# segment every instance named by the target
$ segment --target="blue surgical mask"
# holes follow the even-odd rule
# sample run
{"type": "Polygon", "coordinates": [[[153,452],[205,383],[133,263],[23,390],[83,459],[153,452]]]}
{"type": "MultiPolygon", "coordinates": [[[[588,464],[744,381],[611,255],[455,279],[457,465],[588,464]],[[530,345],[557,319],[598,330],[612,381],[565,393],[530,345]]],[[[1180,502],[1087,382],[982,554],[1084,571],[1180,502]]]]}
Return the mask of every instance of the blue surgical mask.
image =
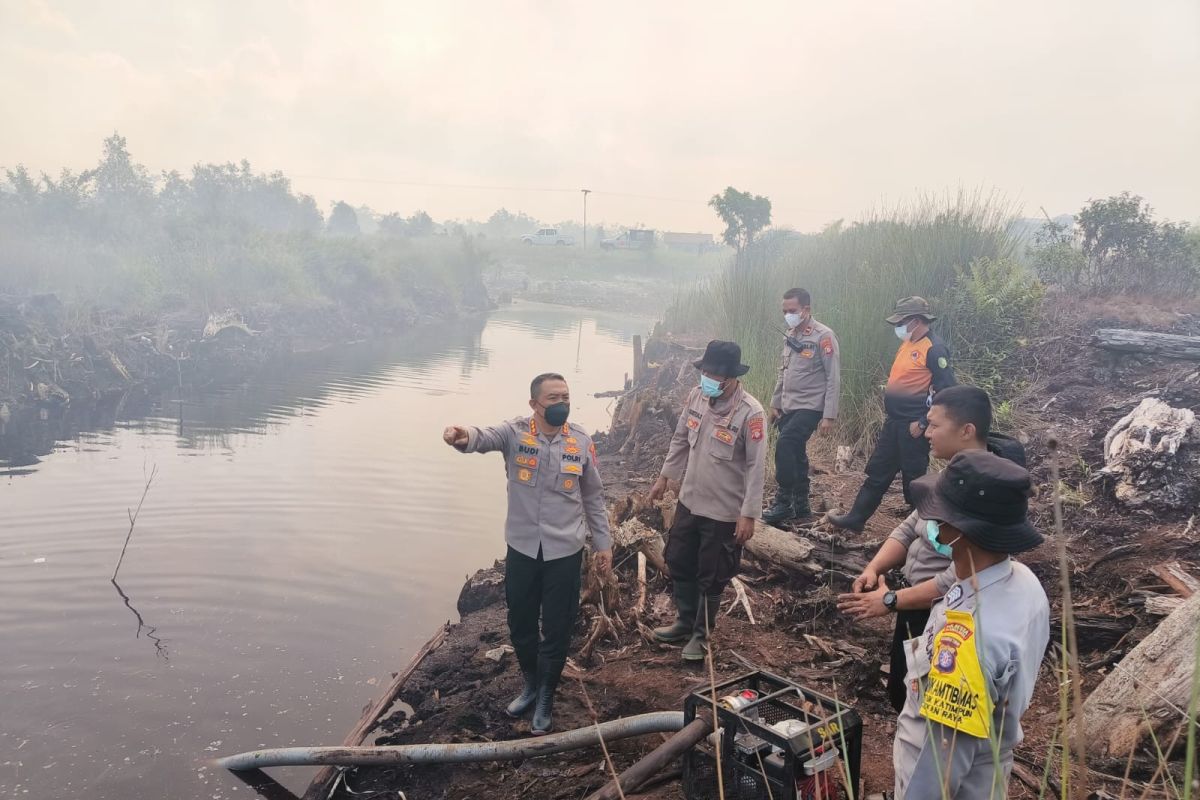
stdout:
{"type": "MultiPolygon", "coordinates": [[[[938,537],[940,530],[940,526],[938,522],[934,520],[927,520],[926,525],[926,536],[929,542],[936,552],[943,556],[948,558],[952,556],[952,549],[951,545],[943,544],[939,542],[938,537]]],[[[956,538],[955,542],[959,541],[956,538]]]]}
{"type": "Polygon", "coordinates": [[[704,396],[711,399],[719,397],[722,393],[722,389],[721,382],[707,376],[701,375],[699,384],[701,392],[704,396]]]}
{"type": "Polygon", "coordinates": [[[901,325],[895,326],[894,330],[896,335],[900,340],[905,341],[909,340],[910,334],[907,324],[903,324],[901,325]]]}
{"type": "Polygon", "coordinates": [[[802,316],[797,313],[784,313],[785,324],[791,329],[793,329],[800,325],[802,321],[802,316]]]}

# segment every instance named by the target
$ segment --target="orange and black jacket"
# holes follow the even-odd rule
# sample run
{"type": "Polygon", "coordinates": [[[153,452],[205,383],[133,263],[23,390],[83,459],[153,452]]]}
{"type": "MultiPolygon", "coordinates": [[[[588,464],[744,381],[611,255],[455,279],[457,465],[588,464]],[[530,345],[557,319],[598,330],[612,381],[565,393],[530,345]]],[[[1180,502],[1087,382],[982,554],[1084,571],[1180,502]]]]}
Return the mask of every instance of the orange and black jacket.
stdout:
{"type": "Polygon", "coordinates": [[[924,426],[927,411],[933,394],[956,383],[948,349],[939,337],[930,332],[918,340],[904,343],[900,346],[891,369],[884,396],[885,411],[890,418],[903,421],[921,421],[924,426]]]}

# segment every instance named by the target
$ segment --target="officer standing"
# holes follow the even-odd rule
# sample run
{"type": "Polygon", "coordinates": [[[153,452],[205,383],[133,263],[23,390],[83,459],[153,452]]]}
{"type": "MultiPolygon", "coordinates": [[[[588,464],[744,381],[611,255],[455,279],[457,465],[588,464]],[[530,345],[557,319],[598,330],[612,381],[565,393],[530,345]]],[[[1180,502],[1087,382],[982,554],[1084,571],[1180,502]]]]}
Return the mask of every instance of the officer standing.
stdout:
{"type": "Polygon", "coordinates": [[[763,515],[763,521],[772,524],[810,516],[809,497],[809,463],[806,450],[809,438],[815,431],[826,432],[834,427],[838,412],[840,385],[840,358],[838,342],[833,330],[813,318],[810,293],[802,288],[792,288],[783,294],[782,309],[788,327],[779,375],[772,397],[770,416],[780,429],[775,452],[776,477],[778,488],[773,505],[763,515]]]}
{"type": "Polygon", "coordinates": [[[928,423],[926,415],[933,394],[956,383],[949,359],[949,349],[930,329],[930,323],[936,320],[925,298],[914,296],[898,300],[893,314],[886,319],[902,342],[892,365],[884,395],[885,420],[865,469],[866,477],[849,512],[845,514],[829,514],[827,520],[837,527],[860,532],[878,507],[897,472],[901,472],[905,500],[911,507],[910,485],[913,480],[925,474],[928,468],[929,445],[923,434],[928,423]]]}
{"type": "Polygon", "coordinates": [[[673,625],[653,630],[656,639],[670,643],[685,643],[681,656],[688,661],[703,661],[708,651],[708,637],[714,625],[722,591],[739,572],[742,545],[753,536],[755,522],[761,516],[766,450],[764,408],[737,380],[750,369],[741,362],[741,349],[736,343],[715,340],[709,343],[703,357],[693,364],[700,372],[699,386],[691,392],[678,421],[662,470],[649,495],[652,502],[661,499],[670,482],[682,481],[674,521],[669,531],[664,557],[671,574],[678,619],[673,625]]]}
{"type": "MultiPolygon", "coordinates": [[[[906,663],[903,642],[921,634],[928,621],[932,604],[949,590],[956,578],[948,547],[931,542],[926,536],[927,522],[914,510],[885,540],[875,556],[852,584],[852,592],[839,595],[838,608],[858,620],[892,614],[896,616],[887,686],[889,700],[898,713],[902,710],[906,695],[905,681],[906,663]],[[908,587],[892,590],[883,578],[891,569],[902,566],[908,587]]],[[[992,418],[991,403],[987,393],[977,387],[957,385],[937,393],[928,412],[928,426],[925,434],[935,458],[949,460],[961,452],[987,450],[992,418]]]]}
{"type": "Polygon", "coordinates": [[[1009,556],[1037,547],[1043,539],[1027,520],[1030,477],[1026,470],[1010,461],[982,450],[971,450],[955,456],[943,472],[914,481],[911,488],[918,513],[925,520],[930,540],[950,548],[957,580],[934,608],[922,635],[905,642],[907,692],[894,743],[895,799],[947,797],[959,800],[996,800],[1007,797],[1007,784],[1013,761],[1013,750],[1023,737],[1020,720],[1030,703],[1049,637],[1049,603],[1038,578],[1026,567],[1009,556]]]}
{"type": "Polygon", "coordinates": [[[611,569],[611,541],[601,479],[591,438],[579,426],[567,422],[570,408],[569,388],[562,375],[547,372],[533,379],[530,390],[531,415],[486,428],[451,426],[444,430],[444,441],[465,453],[503,452],[508,480],[508,510],[505,531],[507,546],[505,588],[511,641],[524,678],[524,691],[505,708],[510,716],[519,717],[533,707],[532,734],[541,735],[551,731],[554,695],[565,662],[580,595],[582,554],[587,534],[591,532],[595,568],[604,573],[611,569]]]}

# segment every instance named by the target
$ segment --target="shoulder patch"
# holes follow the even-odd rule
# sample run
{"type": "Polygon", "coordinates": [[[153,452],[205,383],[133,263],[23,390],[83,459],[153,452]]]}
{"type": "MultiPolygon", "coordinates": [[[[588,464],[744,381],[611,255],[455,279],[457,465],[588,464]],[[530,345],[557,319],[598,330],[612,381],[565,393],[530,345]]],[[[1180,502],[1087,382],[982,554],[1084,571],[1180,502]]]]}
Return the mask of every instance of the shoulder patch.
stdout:
{"type": "Polygon", "coordinates": [[[939,356],[937,360],[938,366],[943,369],[948,368],[948,359],[944,356],[939,356]]]}
{"type": "Polygon", "coordinates": [[[760,415],[756,415],[748,421],[747,426],[751,440],[756,441],[762,440],[764,435],[764,418],[760,415]]]}
{"type": "Polygon", "coordinates": [[[833,341],[831,336],[825,336],[820,340],[820,344],[822,351],[825,356],[831,356],[833,353],[833,341]]]}

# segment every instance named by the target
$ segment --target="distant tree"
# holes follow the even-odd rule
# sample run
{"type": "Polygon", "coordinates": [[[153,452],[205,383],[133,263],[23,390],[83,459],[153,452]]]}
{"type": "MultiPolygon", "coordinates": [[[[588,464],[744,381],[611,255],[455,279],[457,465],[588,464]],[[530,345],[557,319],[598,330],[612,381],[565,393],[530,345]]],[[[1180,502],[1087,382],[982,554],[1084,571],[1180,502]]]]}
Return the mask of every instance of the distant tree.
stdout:
{"type": "Polygon", "coordinates": [[[360,230],[355,210],[349,205],[342,201],[337,201],[333,207],[327,225],[327,233],[334,236],[356,236],[360,234],[360,230]]]}
{"type": "Polygon", "coordinates": [[[408,218],[407,223],[408,236],[419,237],[430,236],[434,233],[435,224],[430,215],[423,211],[418,211],[408,218]]]}
{"type": "Polygon", "coordinates": [[[712,196],[709,203],[726,225],[726,230],[722,233],[723,240],[737,251],[739,258],[760,232],[771,223],[771,203],[768,198],[740,191],[728,186],[724,193],[712,196]]]}
{"type": "Polygon", "coordinates": [[[1197,277],[1196,253],[1188,240],[1186,223],[1155,222],[1151,207],[1139,196],[1124,192],[1106,199],[1089,201],[1078,215],[1080,247],[1091,287],[1102,291],[1140,285],[1150,289],[1150,284],[1177,278],[1193,283],[1197,277]]]}

